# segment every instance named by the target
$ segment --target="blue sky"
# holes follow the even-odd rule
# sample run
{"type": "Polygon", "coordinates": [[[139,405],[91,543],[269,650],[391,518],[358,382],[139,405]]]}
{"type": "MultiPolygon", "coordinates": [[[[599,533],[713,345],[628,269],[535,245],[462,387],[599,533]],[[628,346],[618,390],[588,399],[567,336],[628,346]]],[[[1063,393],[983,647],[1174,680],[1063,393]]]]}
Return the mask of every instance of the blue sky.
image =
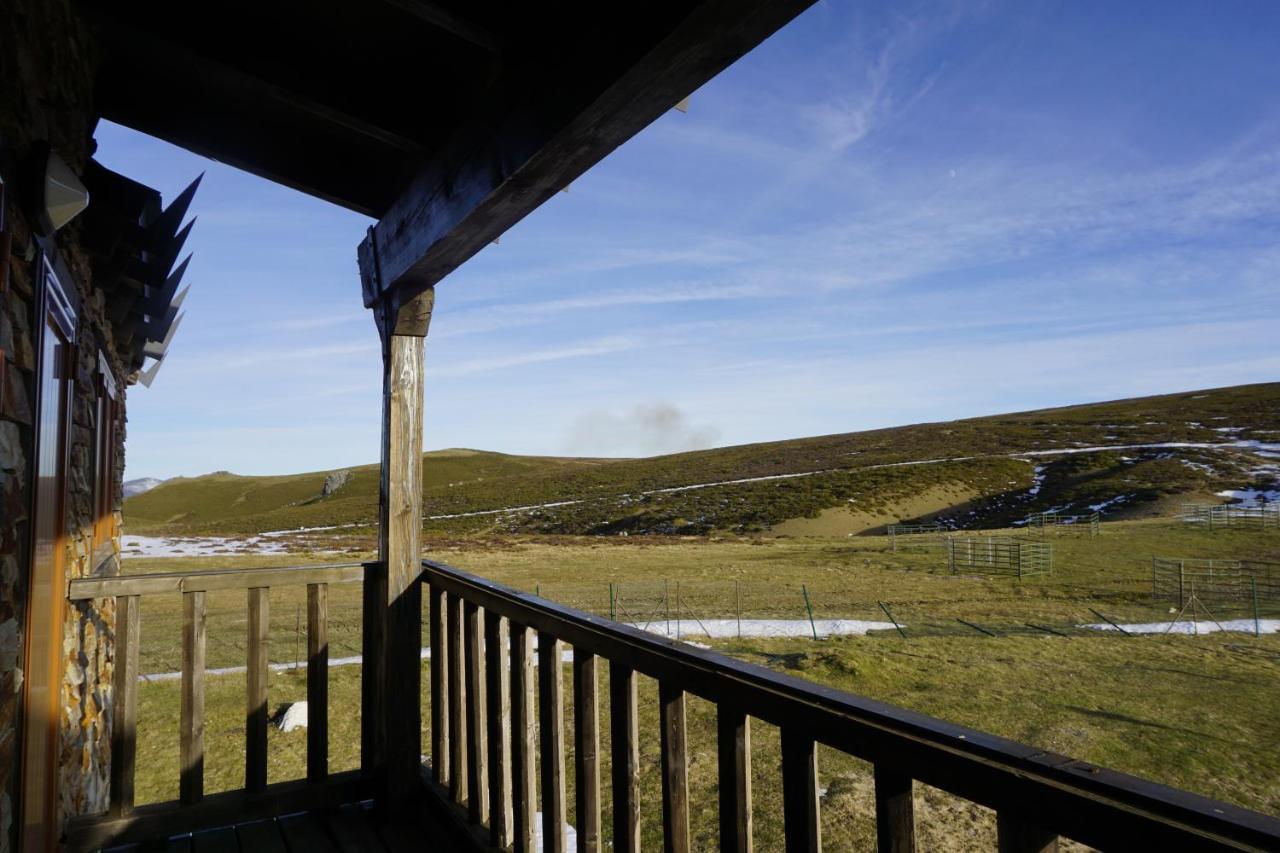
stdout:
{"type": "MultiPolygon", "coordinates": [[[[1241,3],[822,2],[693,96],[690,112],[667,114],[440,284],[427,350],[426,445],[548,454],[643,455],[1280,378],[1280,104],[1279,3],[1241,3]]],[[[360,303],[355,251],[369,220],[104,122],[98,156],[106,165],[173,195],[202,170],[186,320],[152,389],[130,388],[127,477],[295,472],[374,462],[378,455],[380,368],[375,325],[360,303]]]]}

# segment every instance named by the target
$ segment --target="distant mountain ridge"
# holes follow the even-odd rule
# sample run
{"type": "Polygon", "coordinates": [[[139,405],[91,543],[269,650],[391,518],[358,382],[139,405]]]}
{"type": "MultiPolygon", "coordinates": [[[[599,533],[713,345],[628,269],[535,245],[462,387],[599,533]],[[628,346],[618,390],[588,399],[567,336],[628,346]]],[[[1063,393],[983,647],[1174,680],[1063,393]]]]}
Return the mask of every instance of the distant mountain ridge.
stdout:
{"type": "MultiPolygon", "coordinates": [[[[935,518],[963,527],[1004,526],[1037,511],[1090,512],[1094,506],[1111,517],[1171,512],[1182,501],[1222,502],[1219,491],[1275,489],[1280,472],[1280,383],[1268,383],[723,448],[640,459],[534,457],[461,449],[424,454],[424,511],[428,528],[451,534],[470,532],[612,534],[796,531],[810,527],[857,532],[898,519],[935,518]]],[[[378,467],[370,466],[285,476],[247,477],[224,473],[174,479],[125,501],[125,519],[129,532],[242,533],[336,525],[373,525],[377,516],[378,467]],[[337,470],[350,472],[340,489],[324,489],[337,470]]]]}
{"type": "Polygon", "coordinates": [[[122,485],[124,498],[127,499],[147,492],[164,483],[165,480],[154,478],[140,478],[126,481],[122,485]]]}

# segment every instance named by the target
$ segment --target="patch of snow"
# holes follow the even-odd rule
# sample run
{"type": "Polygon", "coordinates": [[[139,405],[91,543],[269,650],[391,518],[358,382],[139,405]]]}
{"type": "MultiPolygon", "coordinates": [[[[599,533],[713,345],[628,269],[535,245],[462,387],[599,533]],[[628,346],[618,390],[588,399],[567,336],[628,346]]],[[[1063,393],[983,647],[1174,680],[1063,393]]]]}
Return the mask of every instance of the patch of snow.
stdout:
{"type": "MultiPolygon", "coordinates": [[[[534,850],[541,851],[544,849],[543,842],[543,812],[537,811],[534,818],[535,836],[534,850]]],[[[572,825],[566,822],[563,829],[566,849],[576,849],[576,828],[572,825]]]]}
{"type": "Polygon", "coordinates": [[[122,535],[121,540],[122,557],[166,557],[209,556],[243,554],[281,554],[287,551],[285,543],[258,536],[242,538],[218,537],[154,537],[135,535],[122,535]]]}
{"type": "MultiPolygon", "coordinates": [[[[861,636],[872,630],[892,630],[895,626],[890,622],[866,620],[830,619],[816,619],[812,625],[807,619],[785,620],[755,619],[743,619],[740,623],[742,637],[765,638],[800,637],[812,637],[815,627],[819,636],[861,636]]],[[[738,638],[739,634],[739,622],[735,619],[714,619],[694,620],[685,619],[668,621],[662,620],[633,626],[661,636],[681,638],[687,636],[704,636],[714,639],[738,638]]]]}
{"type": "Polygon", "coordinates": [[[1241,506],[1254,507],[1280,502],[1280,489],[1271,489],[1267,490],[1257,489],[1242,489],[1238,490],[1225,490],[1217,492],[1218,496],[1239,501],[1241,506]]]}
{"type": "Polygon", "coordinates": [[[1111,507],[1124,502],[1130,499],[1131,495],[1119,495],[1095,504],[1090,504],[1089,509],[1096,512],[1103,512],[1111,507]]]}
{"type": "MultiPolygon", "coordinates": [[[[1252,618],[1215,621],[1211,620],[1191,620],[1185,618],[1171,625],[1170,622],[1136,623],[1121,624],[1121,628],[1130,633],[1139,634],[1151,634],[1166,633],[1193,635],[1216,633],[1221,625],[1222,630],[1230,632],[1243,632],[1252,634],[1255,629],[1255,622],[1252,618]]],[[[1272,634],[1280,632],[1280,619],[1260,619],[1257,625],[1259,632],[1265,634],[1272,634]]],[[[1086,624],[1078,627],[1106,631],[1116,631],[1112,624],[1086,624]]]]}
{"type": "Polygon", "coordinates": [[[1213,428],[1215,432],[1226,433],[1236,433],[1240,432],[1245,428],[1241,427],[1217,427],[1213,428]]]}

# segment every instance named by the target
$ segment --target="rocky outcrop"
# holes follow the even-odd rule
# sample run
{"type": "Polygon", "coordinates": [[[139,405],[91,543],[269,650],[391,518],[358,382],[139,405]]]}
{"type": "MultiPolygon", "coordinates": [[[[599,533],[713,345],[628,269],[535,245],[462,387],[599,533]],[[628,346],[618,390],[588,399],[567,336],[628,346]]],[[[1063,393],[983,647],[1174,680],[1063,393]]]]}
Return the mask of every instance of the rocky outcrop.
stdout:
{"type": "Polygon", "coordinates": [[[351,476],[350,471],[345,469],[330,473],[326,477],[322,487],[321,497],[329,497],[345,486],[349,481],[351,476]]]}

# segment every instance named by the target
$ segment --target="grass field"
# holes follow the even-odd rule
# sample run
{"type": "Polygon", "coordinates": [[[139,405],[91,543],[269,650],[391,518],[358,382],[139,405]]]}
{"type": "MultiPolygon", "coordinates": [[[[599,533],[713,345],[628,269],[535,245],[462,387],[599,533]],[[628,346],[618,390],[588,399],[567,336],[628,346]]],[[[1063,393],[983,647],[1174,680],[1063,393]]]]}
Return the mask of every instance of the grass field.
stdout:
{"type": "MultiPolygon", "coordinates": [[[[609,614],[611,583],[629,616],[661,619],[678,594],[685,618],[734,617],[804,618],[803,584],[819,617],[883,619],[882,601],[906,627],[905,639],[892,630],[864,637],[717,641],[721,651],[837,687],[1266,812],[1280,812],[1280,754],[1269,746],[1280,740],[1280,635],[1126,636],[1070,627],[1098,621],[1091,608],[1123,622],[1168,619],[1167,607],[1150,599],[1150,556],[1206,556],[1280,560],[1280,532],[1214,531],[1166,520],[1107,523],[1097,539],[1068,531],[1049,538],[1056,550],[1054,575],[1029,579],[950,574],[940,550],[890,550],[884,536],[833,539],[513,537],[429,541],[428,556],[596,613],[609,614]],[[1028,627],[1027,623],[1056,627],[1072,635],[1064,638],[1028,627]],[[992,638],[956,621],[976,623],[1000,634],[992,638]]],[[[154,681],[140,687],[139,794],[141,800],[164,800],[176,794],[178,681],[154,681]]],[[[829,849],[862,849],[874,834],[869,767],[826,749],[821,755],[824,833],[829,849]]],[[[207,791],[239,787],[243,770],[244,675],[209,678],[206,717],[207,791]]],[[[918,804],[922,849],[967,849],[994,838],[992,814],[927,789],[918,804]]],[[[690,700],[691,787],[698,849],[715,846],[715,718],[708,704],[690,700]]],[[[764,851],[780,846],[780,788],[777,732],[759,723],[753,729],[757,846],[764,851]]],[[[334,770],[358,764],[359,666],[333,669],[330,738],[334,770]]],[[[142,672],[177,670],[180,635],[177,596],[144,600],[142,672]]],[[[209,593],[209,667],[233,666],[244,662],[244,594],[209,593]]],[[[660,842],[656,685],[642,679],[642,747],[646,845],[660,842]]],[[[331,657],[359,653],[360,586],[353,584],[331,589],[331,657]]],[[[297,554],[283,556],[130,560],[126,572],[325,561],[334,556],[297,554]]],[[[272,660],[293,661],[301,590],[272,590],[272,660]]],[[[303,776],[305,734],[271,732],[271,779],[303,776]]],[[[272,706],[305,698],[303,673],[275,672],[269,685],[272,706]]]]}

